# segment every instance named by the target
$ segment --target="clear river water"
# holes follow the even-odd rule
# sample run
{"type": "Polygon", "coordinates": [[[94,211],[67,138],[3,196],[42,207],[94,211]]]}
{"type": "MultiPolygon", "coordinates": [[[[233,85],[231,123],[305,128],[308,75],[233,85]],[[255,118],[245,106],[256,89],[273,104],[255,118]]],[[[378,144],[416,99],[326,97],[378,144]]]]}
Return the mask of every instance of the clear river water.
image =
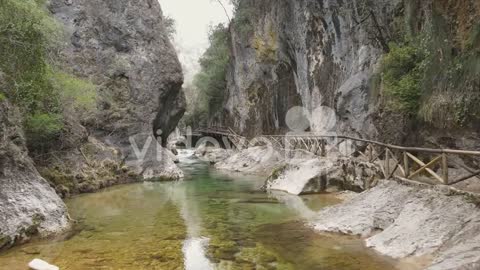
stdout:
{"type": "Polygon", "coordinates": [[[72,234],[55,239],[39,240],[8,250],[0,255],[0,269],[25,270],[28,262],[34,258],[40,258],[58,266],[63,270],[108,269],[180,269],[195,270],[224,269],[298,269],[347,270],[394,269],[395,262],[379,255],[364,247],[361,240],[356,237],[322,234],[312,231],[304,223],[322,208],[340,202],[334,196],[327,194],[297,197],[281,193],[268,194],[258,191],[263,182],[263,178],[251,176],[226,175],[218,172],[194,157],[192,151],[184,150],[180,154],[180,165],[186,173],[185,181],[165,183],[144,183],[118,186],[93,194],[88,194],[75,197],[66,201],[72,218],[78,221],[72,234]]]}

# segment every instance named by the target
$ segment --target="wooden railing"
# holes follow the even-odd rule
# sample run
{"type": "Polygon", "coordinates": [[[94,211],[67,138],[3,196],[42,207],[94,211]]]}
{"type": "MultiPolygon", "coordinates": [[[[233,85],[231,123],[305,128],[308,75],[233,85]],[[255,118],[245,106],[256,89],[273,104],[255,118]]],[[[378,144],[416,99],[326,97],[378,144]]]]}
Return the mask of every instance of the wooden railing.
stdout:
{"type": "Polygon", "coordinates": [[[270,141],[274,147],[294,149],[303,149],[318,155],[323,156],[327,155],[326,146],[332,144],[339,149],[343,142],[351,141],[355,150],[348,154],[353,155],[360,155],[370,162],[376,162],[380,167],[385,178],[390,180],[398,170],[401,176],[406,179],[412,180],[421,175],[427,175],[441,184],[452,185],[470,179],[476,176],[480,175],[480,170],[469,170],[469,174],[453,180],[449,176],[449,155],[460,155],[480,158],[480,151],[410,147],[399,146],[376,141],[345,136],[307,134],[302,134],[300,135],[266,135],[262,136],[270,141]],[[441,170],[441,174],[431,169],[438,165],[441,170]],[[421,160],[428,156],[434,156],[428,161],[421,160]],[[359,143],[363,144],[365,150],[359,150],[359,143]]]}
{"type": "MultiPolygon", "coordinates": [[[[473,170],[465,168],[470,174],[452,180],[449,174],[449,155],[458,155],[476,157],[480,158],[480,151],[448,149],[442,149],[399,146],[366,139],[357,138],[348,136],[324,135],[309,133],[294,135],[263,135],[256,138],[255,143],[267,139],[276,149],[303,149],[319,156],[325,156],[328,154],[326,150],[327,145],[339,148],[344,143],[348,141],[352,143],[355,150],[347,154],[351,155],[363,156],[368,162],[375,162],[379,165],[383,175],[387,179],[394,177],[398,170],[400,177],[407,179],[412,180],[421,175],[427,175],[438,183],[446,185],[452,185],[472,178],[480,175],[480,169],[473,170]],[[433,169],[439,166],[441,173],[439,173],[433,169]],[[431,158],[427,161],[423,161],[422,158],[431,158]]],[[[251,142],[247,142],[246,138],[235,133],[231,128],[216,126],[207,127],[194,130],[205,135],[214,134],[227,137],[237,149],[247,146],[251,146],[251,142]]]]}
{"type": "Polygon", "coordinates": [[[201,127],[194,130],[194,132],[198,133],[207,134],[215,134],[227,136],[238,136],[230,127],[214,126],[210,126],[208,127],[201,127]]]}

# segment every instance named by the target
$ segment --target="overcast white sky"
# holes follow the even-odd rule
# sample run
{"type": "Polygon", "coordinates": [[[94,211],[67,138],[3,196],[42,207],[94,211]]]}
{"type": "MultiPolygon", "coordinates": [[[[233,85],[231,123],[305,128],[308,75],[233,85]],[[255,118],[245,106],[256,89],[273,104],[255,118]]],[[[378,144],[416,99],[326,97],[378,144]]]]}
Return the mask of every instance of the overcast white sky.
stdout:
{"type": "MultiPolygon", "coordinates": [[[[223,9],[216,0],[159,0],[163,11],[164,15],[174,18],[176,22],[176,32],[174,44],[179,54],[180,61],[184,67],[185,78],[185,82],[189,83],[194,75],[198,70],[198,60],[208,45],[208,34],[209,26],[228,22],[228,20],[223,9]]],[[[231,18],[232,8],[229,0],[221,0],[226,6],[231,18]]]]}

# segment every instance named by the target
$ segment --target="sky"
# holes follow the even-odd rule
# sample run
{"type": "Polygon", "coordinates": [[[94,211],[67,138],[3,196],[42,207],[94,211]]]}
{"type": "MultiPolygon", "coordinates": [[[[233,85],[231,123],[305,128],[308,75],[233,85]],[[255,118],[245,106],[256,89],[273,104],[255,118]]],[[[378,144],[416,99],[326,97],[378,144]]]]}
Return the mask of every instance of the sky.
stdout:
{"type": "MultiPolygon", "coordinates": [[[[208,31],[210,26],[220,23],[227,23],[228,19],[222,6],[215,0],[159,0],[164,14],[166,16],[172,17],[176,22],[176,33],[173,42],[179,55],[180,60],[184,68],[185,82],[186,84],[190,83],[194,75],[199,69],[198,60],[208,45],[208,31]]],[[[230,0],[221,0],[227,8],[230,18],[232,13],[233,7],[229,4],[230,0]]]]}

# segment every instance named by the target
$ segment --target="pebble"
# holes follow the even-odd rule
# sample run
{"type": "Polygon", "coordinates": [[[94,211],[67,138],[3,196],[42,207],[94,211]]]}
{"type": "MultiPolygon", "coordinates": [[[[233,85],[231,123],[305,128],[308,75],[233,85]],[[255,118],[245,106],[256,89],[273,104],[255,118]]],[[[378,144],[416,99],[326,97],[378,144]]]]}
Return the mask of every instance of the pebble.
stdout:
{"type": "Polygon", "coordinates": [[[38,270],[59,270],[59,267],[52,265],[42,260],[38,259],[34,259],[27,265],[31,268],[29,269],[38,270]]]}

